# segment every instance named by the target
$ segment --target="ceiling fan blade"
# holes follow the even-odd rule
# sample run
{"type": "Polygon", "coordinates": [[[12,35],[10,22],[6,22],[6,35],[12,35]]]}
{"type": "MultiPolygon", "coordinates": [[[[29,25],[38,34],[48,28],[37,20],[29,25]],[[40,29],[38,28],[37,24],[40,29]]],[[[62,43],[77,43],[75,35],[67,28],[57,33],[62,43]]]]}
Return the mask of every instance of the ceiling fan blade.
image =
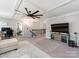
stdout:
{"type": "Polygon", "coordinates": [[[37,18],[41,18],[39,17],[32,17],[33,19],[37,18]]]}
{"type": "Polygon", "coordinates": [[[35,19],[35,17],[31,17],[34,19],[35,19]]]}
{"type": "Polygon", "coordinates": [[[22,12],[18,10],[14,10],[16,11],[23,14],[27,15],[27,14],[22,12]]]}
{"type": "Polygon", "coordinates": [[[26,11],[29,15],[29,12],[27,8],[25,8],[26,11]]]}
{"type": "Polygon", "coordinates": [[[33,15],[39,12],[39,10],[38,10],[33,13],[31,14],[33,15]]]}
{"type": "Polygon", "coordinates": [[[32,15],[35,16],[44,16],[41,14],[37,15],[32,15]]]}
{"type": "Polygon", "coordinates": [[[37,17],[35,18],[39,18],[41,17],[37,17]]]}

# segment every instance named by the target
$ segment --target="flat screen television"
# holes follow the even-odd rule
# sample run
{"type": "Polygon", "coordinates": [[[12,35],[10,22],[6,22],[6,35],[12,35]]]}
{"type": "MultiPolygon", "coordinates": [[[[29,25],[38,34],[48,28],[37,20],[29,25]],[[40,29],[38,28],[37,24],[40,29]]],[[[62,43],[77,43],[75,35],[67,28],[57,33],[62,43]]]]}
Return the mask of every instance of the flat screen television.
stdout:
{"type": "Polygon", "coordinates": [[[56,24],[51,24],[51,31],[54,32],[60,32],[65,33],[69,33],[69,23],[60,23],[56,24]]]}
{"type": "Polygon", "coordinates": [[[5,31],[10,30],[10,28],[4,27],[3,28],[2,26],[1,31],[5,31]]]}

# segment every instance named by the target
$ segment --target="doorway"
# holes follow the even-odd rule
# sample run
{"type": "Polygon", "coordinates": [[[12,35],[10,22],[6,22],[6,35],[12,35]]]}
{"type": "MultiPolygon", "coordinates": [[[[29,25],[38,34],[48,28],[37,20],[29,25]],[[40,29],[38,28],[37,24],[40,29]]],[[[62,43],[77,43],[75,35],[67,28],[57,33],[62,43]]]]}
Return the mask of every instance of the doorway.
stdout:
{"type": "Polygon", "coordinates": [[[24,26],[20,23],[17,23],[17,35],[22,35],[23,27],[24,26]]]}

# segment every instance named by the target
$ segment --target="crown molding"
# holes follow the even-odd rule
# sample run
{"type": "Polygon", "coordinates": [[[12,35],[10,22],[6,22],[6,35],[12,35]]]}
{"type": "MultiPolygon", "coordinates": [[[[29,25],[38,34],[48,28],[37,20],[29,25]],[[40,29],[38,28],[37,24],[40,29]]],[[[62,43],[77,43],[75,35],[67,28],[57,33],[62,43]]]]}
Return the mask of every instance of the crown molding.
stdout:
{"type": "Polygon", "coordinates": [[[79,14],[79,11],[76,11],[74,12],[69,13],[59,16],[56,17],[61,17],[70,16],[74,15],[79,14]]]}
{"type": "Polygon", "coordinates": [[[50,9],[44,12],[43,14],[47,13],[51,13],[50,12],[55,10],[68,4],[74,1],[75,0],[66,0],[66,1],[53,8],[50,9]]]}

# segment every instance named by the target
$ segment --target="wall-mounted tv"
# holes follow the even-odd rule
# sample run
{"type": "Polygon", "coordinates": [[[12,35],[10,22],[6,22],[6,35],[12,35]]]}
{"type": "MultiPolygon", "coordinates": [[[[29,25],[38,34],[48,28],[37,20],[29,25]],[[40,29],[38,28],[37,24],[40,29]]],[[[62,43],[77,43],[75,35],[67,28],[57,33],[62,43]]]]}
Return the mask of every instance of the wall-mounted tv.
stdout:
{"type": "Polygon", "coordinates": [[[57,24],[51,24],[51,32],[60,32],[65,33],[69,33],[69,23],[59,23],[57,24]]]}
{"type": "Polygon", "coordinates": [[[1,31],[5,31],[10,30],[10,28],[4,27],[3,28],[2,26],[1,31]]]}

